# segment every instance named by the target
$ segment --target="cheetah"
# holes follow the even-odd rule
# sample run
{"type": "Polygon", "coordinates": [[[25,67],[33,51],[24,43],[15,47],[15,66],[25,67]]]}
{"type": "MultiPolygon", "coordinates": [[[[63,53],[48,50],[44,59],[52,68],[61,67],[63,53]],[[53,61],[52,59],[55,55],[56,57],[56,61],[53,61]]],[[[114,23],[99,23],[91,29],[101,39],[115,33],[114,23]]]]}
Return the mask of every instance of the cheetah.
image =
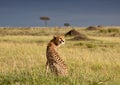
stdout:
{"type": "Polygon", "coordinates": [[[58,51],[57,51],[60,46],[61,45],[65,43],[65,39],[64,36],[59,35],[55,35],[52,40],[48,43],[46,51],[46,59],[47,57],[46,66],[46,76],[48,72],[49,67],[51,71],[51,72],[55,74],[57,76],[67,76],[68,74],[68,69],[66,65],[62,59],[61,58],[59,54],[58,55],[58,51]]]}

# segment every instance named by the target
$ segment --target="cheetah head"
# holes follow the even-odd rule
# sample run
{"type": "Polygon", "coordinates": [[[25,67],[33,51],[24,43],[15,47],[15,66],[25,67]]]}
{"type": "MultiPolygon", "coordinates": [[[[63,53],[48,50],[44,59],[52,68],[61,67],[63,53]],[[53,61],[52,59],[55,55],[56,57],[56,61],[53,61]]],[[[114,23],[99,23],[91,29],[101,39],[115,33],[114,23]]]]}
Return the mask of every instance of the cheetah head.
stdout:
{"type": "Polygon", "coordinates": [[[53,38],[54,43],[59,46],[62,44],[65,44],[65,40],[64,36],[58,35],[54,35],[53,38]]]}

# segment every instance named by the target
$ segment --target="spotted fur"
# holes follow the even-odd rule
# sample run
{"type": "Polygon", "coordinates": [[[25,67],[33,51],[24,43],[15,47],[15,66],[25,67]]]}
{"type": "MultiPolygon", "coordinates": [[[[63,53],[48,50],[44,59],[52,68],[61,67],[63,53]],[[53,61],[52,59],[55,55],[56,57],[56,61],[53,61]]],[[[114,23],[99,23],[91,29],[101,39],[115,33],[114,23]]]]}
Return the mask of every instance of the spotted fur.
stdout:
{"type": "Polygon", "coordinates": [[[51,72],[58,76],[67,76],[68,74],[68,70],[66,65],[62,59],[61,59],[60,55],[59,55],[57,50],[60,46],[60,45],[65,43],[65,39],[64,36],[61,36],[57,35],[59,36],[54,36],[52,40],[48,43],[46,51],[46,56],[47,60],[46,65],[46,75],[48,72],[49,67],[51,71],[51,72]]]}

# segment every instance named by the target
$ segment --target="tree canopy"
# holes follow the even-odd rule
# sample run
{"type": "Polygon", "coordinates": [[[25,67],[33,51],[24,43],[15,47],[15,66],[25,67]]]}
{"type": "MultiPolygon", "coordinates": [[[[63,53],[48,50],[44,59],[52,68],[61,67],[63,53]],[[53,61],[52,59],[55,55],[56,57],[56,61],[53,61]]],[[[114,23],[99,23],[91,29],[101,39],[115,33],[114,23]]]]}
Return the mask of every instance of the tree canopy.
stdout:
{"type": "Polygon", "coordinates": [[[64,23],[64,26],[69,27],[67,26],[72,26],[68,23],[64,23]]]}
{"type": "Polygon", "coordinates": [[[44,20],[45,22],[45,26],[47,27],[48,26],[47,21],[51,19],[50,18],[46,16],[42,16],[41,18],[40,16],[40,20],[44,20]]]}

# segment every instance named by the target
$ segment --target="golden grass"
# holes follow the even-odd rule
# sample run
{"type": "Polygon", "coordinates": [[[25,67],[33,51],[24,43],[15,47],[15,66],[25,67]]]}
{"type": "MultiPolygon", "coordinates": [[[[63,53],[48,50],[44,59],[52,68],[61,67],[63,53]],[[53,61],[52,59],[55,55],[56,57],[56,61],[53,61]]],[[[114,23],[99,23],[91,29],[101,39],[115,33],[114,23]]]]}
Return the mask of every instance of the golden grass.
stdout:
{"type": "MultiPolygon", "coordinates": [[[[72,37],[66,37],[66,44],[61,46],[59,50],[61,56],[65,61],[68,66],[70,75],[66,78],[61,78],[53,76],[50,73],[48,77],[45,76],[44,72],[44,68],[46,60],[45,53],[47,44],[52,37],[52,33],[56,32],[56,31],[52,29],[52,32],[50,32],[49,36],[45,35],[38,36],[22,35],[13,36],[9,35],[5,36],[0,36],[0,84],[3,85],[119,85],[120,83],[120,47],[120,39],[117,37],[95,37],[87,35],[94,40],[86,41],[74,41],[68,40],[72,37]]],[[[59,33],[62,34],[67,31],[67,29],[63,30],[64,29],[56,29],[60,31],[59,33]]],[[[85,30],[81,30],[77,29],[80,31],[84,31],[85,34],[85,30]]],[[[48,33],[49,29],[47,32],[48,33]]]]}

